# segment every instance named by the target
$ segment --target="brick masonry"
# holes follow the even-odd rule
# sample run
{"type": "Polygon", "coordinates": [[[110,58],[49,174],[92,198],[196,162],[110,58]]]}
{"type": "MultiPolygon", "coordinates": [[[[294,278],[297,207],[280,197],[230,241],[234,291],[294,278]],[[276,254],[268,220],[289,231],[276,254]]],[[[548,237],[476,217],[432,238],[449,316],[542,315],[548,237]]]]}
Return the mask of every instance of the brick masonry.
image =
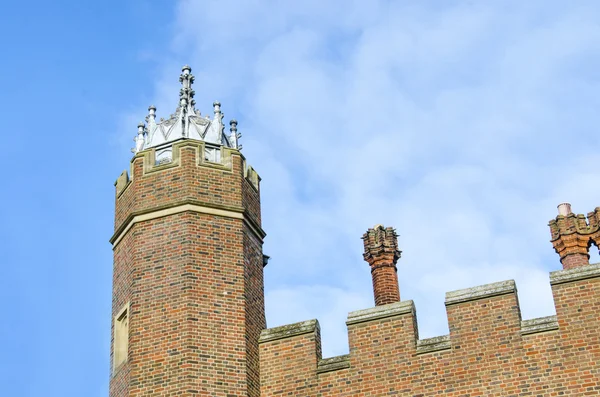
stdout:
{"type": "Polygon", "coordinates": [[[312,328],[302,327],[302,332],[284,332],[295,325],[264,330],[260,346],[262,396],[409,396],[600,396],[600,264],[588,265],[588,247],[598,243],[598,213],[598,208],[586,218],[582,215],[560,215],[550,223],[553,244],[565,269],[551,273],[550,278],[557,315],[522,321],[515,284],[512,280],[446,293],[446,305],[450,334],[426,339],[419,338],[414,302],[392,298],[384,304],[378,304],[378,297],[390,296],[386,291],[394,291],[395,260],[393,253],[397,248],[394,235],[381,225],[369,230],[363,237],[365,244],[365,258],[372,268],[379,263],[394,264],[386,267],[394,271],[383,275],[372,273],[376,307],[349,314],[347,323],[350,352],[346,355],[322,359],[319,323],[314,319],[312,328]]]}
{"type": "Polygon", "coordinates": [[[396,264],[402,252],[398,250],[397,235],[394,229],[390,227],[386,228],[381,225],[377,225],[373,228],[369,228],[362,238],[364,245],[364,252],[363,257],[369,264],[371,268],[375,304],[376,306],[388,304],[400,301],[400,295],[397,274],[396,264]]]}
{"type": "Polygon", "coordinates": [[[111,368],[110,395],[115,397],[128,396],[259,396],[258,337],[265,327],[264,304],[262,242],[264,234],[260,228],[260,201],[257,178],[251,181],[242,155],[235,150],[227,150],[223,164],[205,163],[199,154],[204,152],[202,142],[187,140],[174,144],[173,163],[154,165],[153,150],[138,153],[132,161],[131,181],[125,173],[117,183],[114,247],[113,316],[126,304],[130,306],[128,358],[119,368],[111,368]],[[192,203],[197,207],[233,215],[229,216],[191,211],[177,212],[132,223],[135,217],[180,207],[192,203]]]}
{"type": "Polygon", "coordinates": [[[588,268],[578,268],[579,273],[568,274],[569,270],[552,273],[552,288],[558,315],[537,319],[522,321],[514,282],[509,281],[448,293],[446,303],[450,335],[419,340],[416,313],[411,300],[379,306],[373,309],[350,313],[347,321],[350,354],[336,359],[345,364],[323,371],[335,358],[322,359],[320,355],[320,334],[317,322],[309,332],[261,341],[261,366],[262,396],[292,395],[297,396],[475,396],[600,396],[600,265],[593,265],[588,268]]]}
{"type": "Polygon", "coordinates": [[[378,225],[364,235],[365,259],[371,265],[376,306],[347,315],[349,354],[323,359],[318,321],[313,320],[265,330],[262,239],[259,178],[237,150],[222,148],[222,164],[204,162],[202,141],[184,140],[173,144],[173,162],[155,166],[153,149],[138,153],[132,160],[130,174],[124,172],[116,182],[117,190],[114,237],[113,316],[129,305],[129,338],[127,360],[117,368],[111,368],[110,396],[221,396],[225,397],[310,396],[575,396],[600,395],[600,264],[589,265],[587,248],[600,242],[600,208],[587,215],[563,214],[550,222],[552,243],[565,269],[550,273],[550,279],[557,315],[536,319],[522,320],[514,281],[506,281],[447,293],[445,301],[450,334],[420,340],[415,306],[411,300],[400,301],[395,263],[400,258],[395,231],[378,225]]]}

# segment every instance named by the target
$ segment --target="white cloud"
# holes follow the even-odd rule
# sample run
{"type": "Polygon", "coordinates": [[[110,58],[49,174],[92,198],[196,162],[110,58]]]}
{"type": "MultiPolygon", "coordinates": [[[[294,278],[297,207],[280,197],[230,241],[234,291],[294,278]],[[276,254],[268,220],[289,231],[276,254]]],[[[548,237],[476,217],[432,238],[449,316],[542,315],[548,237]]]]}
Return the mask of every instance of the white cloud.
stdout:
{"type": "Polygon", "coordinates": [[[554,311],[546,272],[561,267],[548,239],[547,221],[554,216],[557,203],[570,200],[578,212],[587,212],[599,205],[598,140],[595,130],[598,124],[599,8],[592,2],[571,8],[545,2],[467,3],[407,3],[376,1],[286,2],[264,1],[183,2],[179,3],[172,48],[168,62],[157,65],[156,102],[164,116],[175,108],[179,64],[189,63],[194,69],[198,107],[207,112],[213,99],[220,99],[226,115],[239,119],[247,159],[262,175],[264,227],[268,234],[265,251],[274,258],[266,269],[267,309],[270,326],[317,317],[322,325],[325,355],[343,353],[346,348],[344,322],[346,311],[372,305],[371,282],[367,264],[362,261],[362,233],[376,222],[397,227],[403,252],[398,271],[403,299],[416,300],[421,337],[447,333],[443,301],[445,291],[514,278],[517,282],[524,318],[547,315],[554,311]]]}

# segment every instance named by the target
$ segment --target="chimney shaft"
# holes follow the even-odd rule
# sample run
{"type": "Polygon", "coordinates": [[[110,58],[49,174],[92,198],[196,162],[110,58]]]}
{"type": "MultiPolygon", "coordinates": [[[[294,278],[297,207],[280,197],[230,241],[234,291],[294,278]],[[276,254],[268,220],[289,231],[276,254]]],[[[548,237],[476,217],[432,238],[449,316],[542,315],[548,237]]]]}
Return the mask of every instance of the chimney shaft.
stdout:
{"type": "Polygon", "coordinates": [[[558,205],[558,216],[549,223],[552,239],[551,241],[555,250],[559,256],[564,269],[568,269],[585,266],[589,265],[589,247],[592,241],[596,241],[598,234],[598,229],[596,211],[588,214],[589,219],[586,219],[585,215],[579,214],[573,214],[570,203],[562,203],[558,205]]]}
{"type": "Polygon", "coordinates": [[[396,263],[402,252],[398,250],[397,235],[394,229],[390,227],[385,228],[381,225],[377,225],[373,228],[371,228],[363,235],[364,245],[364,259],[370,264],[372,277],[375,302],[376,306],[399,302],[400,296],[398,283],[396,263]]]}

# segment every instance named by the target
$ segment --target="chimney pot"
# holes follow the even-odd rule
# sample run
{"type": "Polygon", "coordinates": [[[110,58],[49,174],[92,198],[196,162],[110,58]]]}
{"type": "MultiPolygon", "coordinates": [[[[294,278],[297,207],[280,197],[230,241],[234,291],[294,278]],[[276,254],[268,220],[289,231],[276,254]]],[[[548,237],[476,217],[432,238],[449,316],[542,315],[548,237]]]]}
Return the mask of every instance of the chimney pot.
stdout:
{"type": "Polygon", "coordinates": [[[570,203],[562,203],[557,206],[559,215],[566,216],[572,212],[570,203]]]}

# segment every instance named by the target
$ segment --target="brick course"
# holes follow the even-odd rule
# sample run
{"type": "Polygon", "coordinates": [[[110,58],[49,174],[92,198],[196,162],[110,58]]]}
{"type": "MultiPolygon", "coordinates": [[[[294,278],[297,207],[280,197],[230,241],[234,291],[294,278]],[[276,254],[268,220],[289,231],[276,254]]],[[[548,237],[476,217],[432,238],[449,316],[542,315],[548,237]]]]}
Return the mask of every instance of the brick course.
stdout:
{"type": "Polygon", "coordinates": [[[153,150],[141,152],[132,159],[132,178],[126,183],[118,184],[115,224],[114,257],[113,317],[127,302],[130,306],[128,360],[118,368],[111,368],[110,395],[115,397],[128,396],[259,396],[258,336],[265,327],[263,277],[262,239],[264,235],[260,226],[260,202],[258,185],[249,180],[244,159],[236,150],[226,149],[223,165],[205,163],[198,153],[204,153],[202,142],[187,140],[174,144],[174,152],[181,151],[170,164],[154,165],[153,150]],[[227,212],[236,216],[183,211],[132,223],[134,216],[180,206],[187,203],[227,212]]]}
{"type": "Polygon", "coordinates": [[[477,289],[468,290],[457,299],[450,294],[446,299],[450,336],[419,341],[416,314],[411,300],[380,306],[369,313],[350,314],[348,324],[350,354],[342,359],[349,364],[326,372],[320,370],[321,363],[331,361],[320,359],[320,330],[316,325],[312,332],[261,343],[261,377],[263,384],[263,396],[389,396],[583,396],[600,394],[600,266],[596,265],[594,277],[552,285],[557,312],[557,326],[547,326],[553,320],[543,319],[537,325],[522,321],[514,282],[500,283],[502,288],[490,287],[488,293],[478,293],[477,289]]]}
{"type": "Polygon", "coordinates": [[[203,142],[184,139],[173,144],[173,162],[156,166],[152,149],[140,152],[132,159],[130,176],[125,172],[117,181],[114,244],[113,317],[127,304],[129,308],[128,359],[116,369],[111,367],[110,396],[218,396],[228,397],[315,396],[573,396],[600,395],[600,264],[588,265],[589,245],[600,243],[600,208],[587,215],[563,214],[550,222],[553,244],[565,269],[551,273],[550,279],[557,315],[522,321],[515,282],[506,281],[448,293],[445,297],[450,334],[428,339],[419,339],[416,310],[412,301],[400,301],[395,263],[400,257],[395,230],[378,226],[364,234],[365,259],[371,267],[376,307],[350,313],[347,322],[350,354],[322,359],[319,324],[314,320],[265,330],[262,239],[259,177],[237,150],[222,148],[222,164],[207,163],[203,158],[203,142]]]}
{"type": "Polygon", "coordinates": [[[446,304],[450,335],[419,340],[416,312],[413,301],[399,301],[393,294],[398,288],[394,284],[397,243],[392,229],[376,226],[364,235],[365,259],[371,264],[376,308],[350,313],[347,322],[350,354],[322,360],[319,326],[315,319],[313,328],[300,333],[286,333],[286,327],[264,330],[260,345],[262,397],[287,395],[319,397],[403,396],[594,396],[600,394],[600,264],[588,265],[588,247],[599,242],[598,220],[599,208],[588,215],[588,223],[583,215],[560,215],[550,223],[553,243],[565,270],[553,272],[550,277],[557,316],[522,321],[515,284],[513,280],[447,293],[446,304]],[[378,273],[378,269],[387,269],[387,273],[378,273]]]}

